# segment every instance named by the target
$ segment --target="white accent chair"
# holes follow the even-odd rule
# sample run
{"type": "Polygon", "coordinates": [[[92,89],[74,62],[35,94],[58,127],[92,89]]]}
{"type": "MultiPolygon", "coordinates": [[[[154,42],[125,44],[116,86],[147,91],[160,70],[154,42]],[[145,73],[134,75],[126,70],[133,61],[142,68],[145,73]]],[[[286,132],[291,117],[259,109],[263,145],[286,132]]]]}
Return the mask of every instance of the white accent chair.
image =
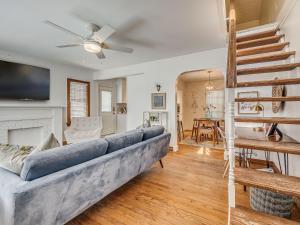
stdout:
{"type": "Polygon", "coordinates": [[[75,143],[79,143],[79,142],[91,140],[95,139],[100,138],[102,129],[103,128],[102,121],[102,117],[73,117],[71,121],[71,126],[67,128],[64,132],[65,137],[67,142],[67,144],[75,143]]]}

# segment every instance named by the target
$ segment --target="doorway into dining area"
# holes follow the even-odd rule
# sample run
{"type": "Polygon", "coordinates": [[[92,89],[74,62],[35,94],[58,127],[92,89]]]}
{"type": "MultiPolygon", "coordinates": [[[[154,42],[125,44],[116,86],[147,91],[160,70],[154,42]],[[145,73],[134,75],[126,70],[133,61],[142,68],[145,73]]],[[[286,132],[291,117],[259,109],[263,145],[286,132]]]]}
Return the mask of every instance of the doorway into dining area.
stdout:
{"type": "Polygon", "coordinates": [[[224,129],[225,124],[224,123],[225,105],[224,104],[225,92],[224,76],[222,72],[216,69],[205,70],[201,70],[186,72],[182,73],[177,79],[176,88],[177,116],[177,139],[179,144],[194,145],[192,146],[215,148],[223,148],[223,144],[218,131],[220,129],[224,129]]]}

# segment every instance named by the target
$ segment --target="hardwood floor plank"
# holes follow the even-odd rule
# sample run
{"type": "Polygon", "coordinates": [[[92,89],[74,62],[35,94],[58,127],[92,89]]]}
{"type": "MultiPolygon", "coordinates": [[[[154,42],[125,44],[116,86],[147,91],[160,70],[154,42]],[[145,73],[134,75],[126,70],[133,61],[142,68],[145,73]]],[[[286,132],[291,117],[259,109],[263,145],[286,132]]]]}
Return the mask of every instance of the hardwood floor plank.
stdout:
{"type": "Polygon", "coordinates": [[[284,37],[284,35],[282,34],[280,35],[276,35],[268,37],[266,37],[258,39],[251,40],[242,42],[238,42],[237,45],[237,49],[242,49],[246,48],[259,46],[263,45],[272,44],[279,42],[280,39],[284,37]]]}
{"type": "MultiPolygon", "coordinates": [[[[223,151],[214,149],[193,147],[184,145],[180,145],[179,152],[170,152],[164,160],[164,169],[157,163],[149,170],[138,176],[120,188],[109,195],[92,207],[68,223],[67,225],[171,225],[226,225],[228,213],[227,198],[227,179],[222,178],[224,168],[223,151]]],[[[237,200],[239,204],[245,207],[249,207],[249,198],[248,193],[244,192],[242,187],[237,184],[237,200]]]]}
{"type": "Polygon", "coordinates": [[[296,117],[298,118],[279,117],[246,117],[239,116],[235,117],[235,122],[239,122],[254,123],[270,123],[287,124],[291,124],[300,125],[300,118],[296,117]]]}
{"type": "Polygon", "coordinates": [[[279,152],[283,153],[300,155],[300,143],[282,142],[275,142],[260,140],[254,140],[248,139],[238,138],[236,139],[235,140],[235,147],[239,148],[252,149],[261,150],[265,150],[273,152],[279,152]]]}
{"type": "Polygon", "coordinates": [[[240,69],[237,70],[237,75],[248,75],[252,74],[269,73],[278,72],[294,70],[295,69],[298,67],[300,67],[300,63],[290,63],[288,64],[284,64],[276,65],[261,67],[250,68],[240,69]]]}
{"type": "Polygon", "coordinates": [[[285,47],[289,45],[289,42],[282,42],[284,43],[279,43],[266,45],[262,46],[254,47],[243,49],[237,50],[237,57],[252,55],[260,54],[263,53],[267,53],[279,51],[283,50],[285,47]]]}
{"type": "Polygon", "coordinates": [[[239,183],[240,184],[272,191],[278,193],[294,196],[300,197],[300,178],[298,177],[289,176],[278,174],[274,174],[260,171],[252,169],[242,168],[236,168],[235,171],[235,182],[239,183]]]}
{"type": "Polygon", "coordinates": [[[272,30],[261,32],[253,34],[246,35],[237,37],[237,42],[241,42],[253,40],[267,37],[276,35],[276,33],[280,30],[278,29],[272,29],[272,30]]]}
{"type": "Polygon", "coordinates": [[[300,101],[300,96],[287,96],[283,97],[266,97],[250,98],[237,98],[236,97],[235,102],[279,102],[296,101],[300,101]]]}
{"type": "Polygon", "coordinates": [[[287,79],[282,79],[264,80],[259,81],[243,82],[238,82],[237,87],[248,87],[265,86],[282,85],[287,85],[300,84],[300,78],[289,78],[287,79]]]}
{"type": "Polygon", "coordinates": [[[257,63],[270,62],[274,61],[285,60],[289,58],[291,56],[295,55],[296,53],[295,51],[291,51],[289,52],[280,52],[269,54],[255,56],[250,57],[246,57],[238,58],[237,61],[237,65],[253,64],[257,63]]]}
{"type": "Polygon", "coordinates": [[[270,215],[257,212],[245,208],[239,207],[235,208],[231,208],[231,220],[230,224],[233,225],[284,225],[299,225],[299,223],[289,220],[270,215]]]}

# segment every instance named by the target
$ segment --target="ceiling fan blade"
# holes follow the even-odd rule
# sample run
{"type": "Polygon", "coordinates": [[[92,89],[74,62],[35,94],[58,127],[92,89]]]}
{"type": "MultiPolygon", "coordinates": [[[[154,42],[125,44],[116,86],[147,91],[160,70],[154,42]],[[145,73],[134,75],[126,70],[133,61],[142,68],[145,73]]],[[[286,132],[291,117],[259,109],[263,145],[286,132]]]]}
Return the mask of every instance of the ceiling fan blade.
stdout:
{"type": "Polygon", "coordinates": [[[55,46],[58,48],[63,48],[74,47],[81,46],[81,44],[66,44],[68,45],[63,45],[55,46]]]}
{"type": "Polygon", "coordinates": [[[106,58],[103,52],[104,51],[100,51],[100,52],[96,54],[99,59],[105,59],[106,58]]]}
{"type": "Polygon", "coordinates": [[[63,27],[60,26],[50,21],[46,20],[45,23],[46,24],[55,28],[59,30],[72,35],[80,39],[80,40],[84,40],[85,38],[82,36],[63,27]]]}
{"type": "Polygon", "coordinates": [[[103,48],[106,49],[110,50],[123,52],[128,53],[133,53],[133,49],[131,48],[129,48],[125,47],[112,44],[103,44],[103,48]]]}
{"type": "Polygon", "coordinates": [[[107,25],[106,25],[101,28],[101,29],[94,33],[93,38],[97,41],[101,43],[102,43],[116,31],[111,27],[107,25]]]}

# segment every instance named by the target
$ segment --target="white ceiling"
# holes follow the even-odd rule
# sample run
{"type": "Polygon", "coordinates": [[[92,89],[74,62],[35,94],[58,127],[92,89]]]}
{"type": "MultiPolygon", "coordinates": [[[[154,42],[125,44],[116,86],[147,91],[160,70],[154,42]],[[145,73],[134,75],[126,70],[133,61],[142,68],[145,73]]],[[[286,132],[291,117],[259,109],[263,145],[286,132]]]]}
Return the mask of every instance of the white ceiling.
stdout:
{"type": "Polygon", "coordinates": [[[1,0],[0,17],[0,49],[73,65],[77,65],[94,69],[103,69],[122,66],[197,52],[204,50],[225,47],[225,24],[219,0],[91,0],[1,0]],[[134,54],[105,51],[107,58],[101,61],[97,59],[95,55],[86,52],[80,47],[64,49],[57,49],[56,45],[76,43],[76,38],[44,24],[44,20],[50,20],[77,33],[86,36],[89,32],[87,28],[90,22],[100,25],[107,24],[115,28],[117,32],[107,41],[109,42],[133,48],[134,54]]]}
{"type": "MultiPolygon", "coordinates": [[[[208,70],[200,70],[198,71],[193,71],[184,73],[181,75],[180,75],[179,79],[184,82],[198,82],[205,81],[209,80],[208,70]]],[[[210,77],[211,75],[211,80],[219,80],[224,79],[224,76],[221,71],[217,70],[210,70],[211,72],[210,77]]]]}

